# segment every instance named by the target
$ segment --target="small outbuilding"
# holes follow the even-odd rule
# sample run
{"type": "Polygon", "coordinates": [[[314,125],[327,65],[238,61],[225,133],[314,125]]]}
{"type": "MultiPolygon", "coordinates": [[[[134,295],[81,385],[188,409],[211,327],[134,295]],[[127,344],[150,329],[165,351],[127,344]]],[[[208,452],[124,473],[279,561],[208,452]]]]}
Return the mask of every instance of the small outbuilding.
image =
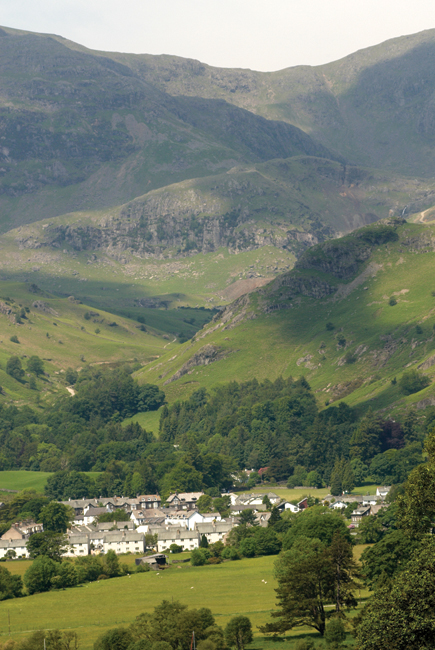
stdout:
{"type": "Polygon", "coordinates": [[[142,564],[148,564],[152,570],[156,570],[166,565],[166,559],[167,559],[165,554],[153,554],[155,555],[146,556],[136,559],[135,560],[135,564],[138,566],[142,564]]]}

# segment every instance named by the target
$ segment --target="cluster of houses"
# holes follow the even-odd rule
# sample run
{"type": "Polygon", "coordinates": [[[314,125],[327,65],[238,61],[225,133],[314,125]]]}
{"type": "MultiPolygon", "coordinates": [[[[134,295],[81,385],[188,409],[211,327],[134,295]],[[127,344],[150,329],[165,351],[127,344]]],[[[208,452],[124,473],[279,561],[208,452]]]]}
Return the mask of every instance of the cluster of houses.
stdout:
{"type": "MultiPolygon", "coordinates": [[[[204,535],[210,545],[221,540],[224,544],[228,534],[238,523],[240,514],[245,510],[253,510],[258,525],[266,527],[271,514],[264,501],[268,501],[282,512],[286,510],[297,512],[309,506],[306,497],[296,504],[284,500],[274,493],[229,494],[230,502],[230,515],[224,519],[218,512],[200,513],[197,508],[197,503],[203,492],[190,493],[176,493],[169,496],[162,508],[160,495],[141,495],[135,498],[114,497],[108,498],[68,500],[63,503],[74,510],[74,518],[67,533],[67,545],[64,555],[68,557],[77,557],[93,554],[104,554],[111,550],[119,554],[131,553],[142,554],[147,551],[146,539],[153,541],[148,544],[160,554],[168,552],[173,543],[188,552],[199,547],[204,535]],[[128,521],[98,522],[101,515],[113,512],[121,508],[129,517],[128,521]]],[[[28,557],[27,541],[32,534],[43,531],[42,524],[27,520],[15,523],[0,539],[0,557],[28,557]]],[[[375,513],[382,507],[389,488],[378,488],[376,495],[359,496],[351,495],[338,498],[328,497],[323,500],[333,509],[344,509],[350,502],[359,504],[352,514],[352,527],[357,527],[362,518],[375,513]]]]}
{"type": "Polygon", "coordinates": [[[390,486],[377,487],[376,494],[372,495],[353,495],[351,494],[335,498],[328,495],[323,502],[328,502],[331,509],[341,510],[347,507],[350,503],[357,504],[351,515],[351,528],[358,528],[362,518],[372,515],[376,515],[382,508],[386,506],[385,500],[391,488],[390,486]]]}

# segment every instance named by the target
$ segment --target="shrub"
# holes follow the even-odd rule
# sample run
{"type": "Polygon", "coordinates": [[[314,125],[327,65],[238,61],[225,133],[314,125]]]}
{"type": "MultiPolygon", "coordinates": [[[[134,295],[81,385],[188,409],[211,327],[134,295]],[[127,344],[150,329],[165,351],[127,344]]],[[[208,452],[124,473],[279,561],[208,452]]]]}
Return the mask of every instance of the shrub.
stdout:
{"type": "Polygon", "coordinates": [[[78,376],[78,372],[74,370],[70,367],[68,367],[65,373],[65,379],[68,384],[73,385],[77,382],[78,376]]]}
{"type": "Polygon", "coordinates": [[[16,335],[13,335],[10,337],[10,341],[16,343],[20,344],[18,337],[16,335]]]}
{"type": "Polygon", "coordinates": [[[37,375],[38,376],[44,374],[44,364],[42,360],[37,355],[33,355],[28,359],[27,363],[27,367],[28,371],[37,375]]]}
{"type": "Polygon", "coordinates": [[[199,548],[193,550],[191,554],[191,566],[202,566],[206,564],[207,560],[211,557],[211,553],[207,549],[199,548]]]}
{"type": "Polygon", "coordinates": [[[99,636],[94,644],[94,650],[127,650],[127,648],[133,641],[132,633],[128,629],[121,627],[114,628],[99,636]]]}
{"type": "Polygon", "coordinates": [[[352,364],[356,362],[357,360],[357,358],[352,352],[348,351],[345,355],[344,359],[346,364],[352,364]]]}
{"type": "Polygon", "coordinates": [[[294,650],[315,650],[315,646],[313,640],[309,638],[305,638],[307,639],[300,639],[296,644],[294,650]]]}
{"type": "Polygon", "coordinates": [[[241,557],[239,553],[235,547],[225,547],[222,552],[221,557],[232,561],[241,559],[241,557]]]}
{"type": "Polygon", "coordinates": [[[333,323],[331,322],[327,322],[325,326],[326,330],[330,331],[334,330],[335,327],[333,323]]]}
{"type": "Polygon", "coordinates": [[[327,623],[324,636],[327,644],[333,646],[331,647],[338,648],[344,642],[346,637],[344,625],[340,619],[336,618],[333,618],[327,623]]]}
{"type": "Polygon", "coordinates": [[[19,381],[21,380],[25,373],[22,367],[21,360],[17,356],[13,356],[8,359],[6,366],[6,373],[14,378],[19,381]]]}
{"type": "Polygon", "coordinates": [[[183,547],[174,543],[170,545],[169,549],[170,553],[180,553],[183,551],[183,547]]]}
{"type": "Polygon", "coordinates": [[[240,541],[239,549],[242,555],[249,558],[255,556],[256,552],[256,544],[255,540],[251,537],[247,537],[240,541]]]}
{"type": "Polygon", "coordinates": [[[420,391],[426,387],[430,384],[430,380],[427,376],[423,375],[416,370],[410,370],[405,372],[404,372],[402,376],[399,381],[399,386],[401,390],[405,395],[409,395],[420,391]]]}
{"type": "Polygon", "coordinates": [[[397,300],[393,297],[392,296],[389,300],[389,305],[391,306],[395,306],[397,304],[397,300]]]}

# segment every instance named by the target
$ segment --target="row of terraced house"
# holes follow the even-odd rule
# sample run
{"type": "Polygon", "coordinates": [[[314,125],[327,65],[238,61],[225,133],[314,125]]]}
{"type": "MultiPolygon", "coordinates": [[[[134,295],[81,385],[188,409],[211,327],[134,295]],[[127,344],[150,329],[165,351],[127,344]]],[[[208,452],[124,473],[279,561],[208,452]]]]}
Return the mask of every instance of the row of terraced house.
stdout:
{"type": "MultiPolygon", "coordinates": [[[[105,553],[113,549],[117,554],[130,553],[142,553],[146,551],[145,535],[149,533],[155,536],[157,542],[153,545],[159,553],[167,551],[173,543],[188,551],[198,548],[203,534],[210,544],[219,541],[225,542],[226,537],[232,528],[238,524],[238,517],[244,509],[253,509],[259,525],[266,527],[270,514],[262,502],[265,495],[254,494],[230,495],[230,515],[223,520],[219,512],[201,513],[196,509],[196,504],[203,492],[196,493],[175,493],[166,500],[166,507],[161,508],[161,499],[159,495],[141,495],[135,498],[113,497],[108,498],[69,500],[62,502],[74,510],[74,519],[67,533],[68,542],[64,555],[71,557],[105,553]],[[99,523],[99,516],[122,508],[130,517],[129,521],[99,523]]],[[[28,557],[27,541],[31,534],[42,531],[42,524],[28,521],[15,523],[0,539],[0,558],[12,553],[14,557],[28,557]]],[[[299,508],[284,501],[274,493],[267,493],[268,499],[282,510],[290,508],[295,511],[299,508]]]]}

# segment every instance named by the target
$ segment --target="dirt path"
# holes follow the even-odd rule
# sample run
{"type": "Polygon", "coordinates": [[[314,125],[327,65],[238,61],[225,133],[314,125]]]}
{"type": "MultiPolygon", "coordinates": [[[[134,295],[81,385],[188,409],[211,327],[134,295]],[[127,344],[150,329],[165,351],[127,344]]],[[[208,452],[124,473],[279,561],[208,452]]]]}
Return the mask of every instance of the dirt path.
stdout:
{"type": "Polygon", "coordinates": [[[432,207],[421,212],[420,212],[419,216],[415,219],[415,223],[428,223],[431,221],[435,220],[435,206],[432,206],[432,207]],[[425,219],[427,215],[433,211],[432,218],[427,221],[425,219]]]}
{"type": "Polygon", "coordinates": [[[163,346],[163,349],[167,349],[165,348],[172,343],[176,342],[177,338],[176,340],[176,337],[174,337],[173,341],[168,342],[167,344],[163,346]]]}
{"type": "Polygon", "coordinates": [[[72,387],[66,387],[66,390],[71,394],[69,395],[73,396],[77,393],[76,392],[72,387]]]}

